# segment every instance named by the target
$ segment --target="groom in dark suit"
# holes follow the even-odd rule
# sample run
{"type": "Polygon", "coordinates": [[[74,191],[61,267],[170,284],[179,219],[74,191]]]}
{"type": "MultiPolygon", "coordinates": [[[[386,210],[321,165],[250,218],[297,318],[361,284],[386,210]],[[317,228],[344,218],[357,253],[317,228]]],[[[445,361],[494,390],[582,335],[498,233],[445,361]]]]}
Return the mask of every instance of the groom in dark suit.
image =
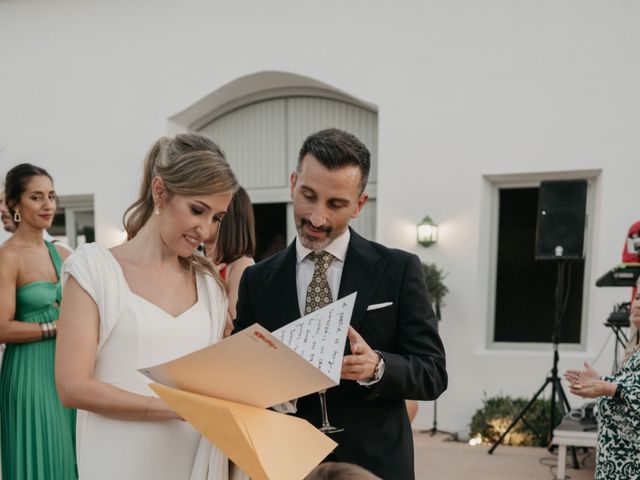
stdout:
{"type": "MultiPolygon", "coordinates": [[[[291,193],[298,237],[287,249],[246,270],[240,283],[235,330],[241,330],[256,322],[272,331],[333,300],[357,292],[339,386],[326,391],[330,423],[345,430],[331,435],[339,445],[327,459],[359,464],[385,480],[409,480],[414,478],[414,466],[412,434],[404,399],[434,400],[447,388],[444,349],[436,329],[436,323],[418,256],[402,251],[391,249],[365,239],[348,227],[349,221],[357,217],[368,198],[365,188],[370,168],[370,152],[355,136],[336,129],[327,129],[308,137],[301,148],[296,171],[291,174],[291,193]]],[[[298,398],[296,414],[317,426],[321,426],[321,411],[318,394],[298,398]]]]}

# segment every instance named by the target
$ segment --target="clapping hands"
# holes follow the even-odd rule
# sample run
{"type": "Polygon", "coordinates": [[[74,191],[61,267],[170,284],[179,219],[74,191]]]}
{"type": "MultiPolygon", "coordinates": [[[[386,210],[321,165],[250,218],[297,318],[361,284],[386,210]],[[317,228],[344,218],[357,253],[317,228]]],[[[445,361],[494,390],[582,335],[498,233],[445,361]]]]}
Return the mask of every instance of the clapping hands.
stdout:
{"type": "Polygon", "coordinates": [[[584,362],[584,370],[568,370],[564,375],[565,379],[569,382],[570,388],[569,386],[570,392],[584,398],[595,398],[603,395],[607,395],[610,383],[600,379],[600,375],[588,362],[584,362]]]}

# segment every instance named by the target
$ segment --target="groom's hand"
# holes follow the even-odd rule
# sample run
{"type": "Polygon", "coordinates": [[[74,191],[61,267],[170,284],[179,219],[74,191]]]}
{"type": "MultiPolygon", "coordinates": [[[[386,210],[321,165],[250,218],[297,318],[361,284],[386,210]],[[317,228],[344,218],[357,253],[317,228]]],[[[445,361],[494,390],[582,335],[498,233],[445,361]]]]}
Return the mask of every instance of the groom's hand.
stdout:
{"type": "Polygon", "coordinates": [[[352,355],[346,355],[343,359],[343,363],[341,373],[341,378],[346,380],[367,381],[374,377],[376,366],[379,360],[379,355],[373,350],[369,346],[353,327],[350,326],[348,332],[348,338],[352,355]]]}

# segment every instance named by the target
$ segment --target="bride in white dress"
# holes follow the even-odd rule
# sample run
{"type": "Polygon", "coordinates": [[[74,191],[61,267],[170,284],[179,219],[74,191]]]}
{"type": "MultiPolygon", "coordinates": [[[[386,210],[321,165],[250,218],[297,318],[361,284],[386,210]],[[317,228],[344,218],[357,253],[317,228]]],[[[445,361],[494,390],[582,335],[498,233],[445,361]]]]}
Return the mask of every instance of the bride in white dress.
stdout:
{"type": "Polygon", "coordinates": [[[129,241],[110,250],[95,244],[84,245],[64,265],[64,292],[58,328],[56,378],[59,395],[64,405],[78,409],[77,432],[77,459],[80,480],[91,480],[120,478],[141,480],[226,479],[228,475],[228,460],[150,390],[147,378],[136,369],[164,362],[216,342],[222,338],[227,308],[226,295],[223,284],[212,265],[195,250],[202,241],[215,235],[237,186],[237,181],[218,146],[208,138],[193,134],[182,134],[171,139],[163,138],[154,144],[147,155],[140,197],[125,213],[125,224],[129,241]]]}

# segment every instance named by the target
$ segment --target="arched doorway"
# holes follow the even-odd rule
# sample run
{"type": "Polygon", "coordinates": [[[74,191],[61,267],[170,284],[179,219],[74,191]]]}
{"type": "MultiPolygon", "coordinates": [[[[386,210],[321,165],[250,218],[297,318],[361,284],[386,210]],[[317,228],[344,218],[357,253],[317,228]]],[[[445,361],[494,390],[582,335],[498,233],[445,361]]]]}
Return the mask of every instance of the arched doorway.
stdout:
{"type": "Polygon", "coordinates": [[[374,239],[376,228],[377,147],[378,117],[374,107],[311,79],[281,72],[264,72],[235,80],[171,119],[173,123],[186,129],[206,134],[221,145],[240,182],[249,193],[255,208],[258,245],[257,259],[282,249],[295,236],[289,186],[290,173],[296,168],[299,149],[307,136],[322,129],[332,127],[343,129],[355,135],[363,141],[371,151],[372,165],[367,190],[370,200],[359,216],[351,225],[364,237],[374,239]]]}

